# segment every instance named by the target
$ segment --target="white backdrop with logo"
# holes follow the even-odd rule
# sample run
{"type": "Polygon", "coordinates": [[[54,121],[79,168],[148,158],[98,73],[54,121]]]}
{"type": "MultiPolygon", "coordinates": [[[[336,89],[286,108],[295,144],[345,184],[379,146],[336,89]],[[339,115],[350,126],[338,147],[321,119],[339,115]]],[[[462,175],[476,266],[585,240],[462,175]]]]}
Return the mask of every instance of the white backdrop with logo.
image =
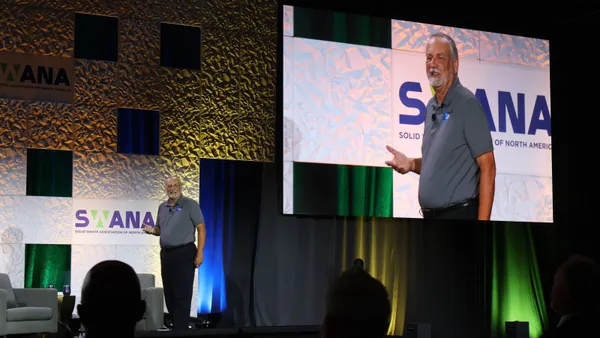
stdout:
{"type": "Polygon", "coordinates": [[[159,245],[159,237],[143,233],[143,224],[155,226],[157,211],[160,201],[118,200],[73,199],[73,244],[100,245],[159,245]]]}
{"type": "MultiPolygon", "coordinates": [[[[82,283],[89,269],[99,262],[106,260],[120,260],[130,265],[139,273],[151,273],[155,275],[157,287],[162,287],[162,281],[160,265],[160,248],[157,237],[140,233],[141,229],[122,229],[114,224],[111,231],[110,224],[103,224],[103,228],[94,233],[76,233],[76,223],[82,222],[75,217],[78,210],[108,210],[109,220],[114,217],[115,211],[139,213],[150,212],[155,220],[159,201],[137,200],[107,200],[13,195],[10,196],[0,196],[0,231],[3,243],[0,249],[0,271],[8,273],[15,287],[24,287],[25,244],[60,244],[71,245],[71,280],[72,294],[76,296],[79,303],[82,283]],[[118,229],[124,233],[114,233],[118,229]]],[[[198,291],[195,286],[190,313],[192,317],[197,317],[198,291]]],[[[95,223],[90,223],[87,228],[97,227],[98,217],[95,223]]],[[[194,285],[198,285],[198,274],[196,269],[194,285]]]]}
{"type": "MultiPolygon", "coordinates": [[[[155,225],[158,207],[164,201],[148,200],[137,200],[89,199],[75,198],[72,202],[71,230],[72,254],[72,268],[71,279],[73,294],[79,294],[85,275],[94,264],[107,259],[114,259],[123,261],[131,265],[140,273],[151,273],[155,275],[157,286],[162,287],[162,278],[160,266],[160,254],[159,237],[144,233],[142,228],[144,223],[155,225]]],[[[194,287],[192,302],[190,313],[193,317],[197,317],[197,287],[194,287]]],[[[198,285],[198,269],[195,270],[194,285],[198,285]]]]}

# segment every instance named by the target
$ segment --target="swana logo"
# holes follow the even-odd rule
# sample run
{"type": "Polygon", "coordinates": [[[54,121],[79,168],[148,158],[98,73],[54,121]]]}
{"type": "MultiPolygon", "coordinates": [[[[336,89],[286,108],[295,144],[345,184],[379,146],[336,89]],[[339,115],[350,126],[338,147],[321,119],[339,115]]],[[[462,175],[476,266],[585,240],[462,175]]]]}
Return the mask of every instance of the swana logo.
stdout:
{"type": "Polygon", "coordinates": [[[60,68],[41,66],[34,66],[27,64],[24,65],[15,63],[0,62],[0,80],[9,83],[13,83],[18,82],[24,84],[39,84],[70,87],[71,83],[67,72],[64,68],[60,68]]]}
{"type": "Polygon", "coordinates": [[[89,225],[94,226],[99,229],[109,228],[132,228],[139,229],[145,224],[154,226],[155,222],[152,213],[136,210],[116,210],[112,211],[108,210],[92,210],[80,209],[75,213],[76,221],[75,226],[78,228],[88,227],[89,225]]]}

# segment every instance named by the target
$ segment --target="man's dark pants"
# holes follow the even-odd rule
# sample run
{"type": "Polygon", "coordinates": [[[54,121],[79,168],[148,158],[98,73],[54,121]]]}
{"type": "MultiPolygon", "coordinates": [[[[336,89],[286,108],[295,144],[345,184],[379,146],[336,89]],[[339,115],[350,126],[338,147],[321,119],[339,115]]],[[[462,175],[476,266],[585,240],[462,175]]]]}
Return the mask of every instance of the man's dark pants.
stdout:
{"type": "Polygon", "coordinates": [[[189,323],[195,268],[194,260],[196,255],[197,250],[194,243],[190,243],[182,246],[171,248],[162,248],[161,253],[161,270],[165,300],[168,311],[173,321],[173,330],[184,330],[189,329],[189,323]]]}

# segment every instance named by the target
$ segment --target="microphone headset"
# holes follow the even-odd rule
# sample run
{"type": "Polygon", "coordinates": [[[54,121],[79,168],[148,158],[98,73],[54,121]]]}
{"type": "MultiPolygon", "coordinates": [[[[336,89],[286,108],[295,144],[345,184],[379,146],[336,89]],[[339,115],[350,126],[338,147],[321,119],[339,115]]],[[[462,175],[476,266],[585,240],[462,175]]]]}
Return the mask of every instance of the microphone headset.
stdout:
{"type": "MultiPolygon", "coordinates": [[[[446,111],[448,112],[444,112],[443,115],[442,120],[445,121],[450,115],[451,111],[446,111]]],[[[432,122],[436,122],[437,120],[437,114],[435,113],[433,113],[431,117],[432,122]]]]}
{"type": "Polygon", "coordinates": [[[431,117],[431,120],[432,122],[427,132],[431,131],[437,124],[436,122],[437,120],[435,112],[434,112],[431,117]]]}

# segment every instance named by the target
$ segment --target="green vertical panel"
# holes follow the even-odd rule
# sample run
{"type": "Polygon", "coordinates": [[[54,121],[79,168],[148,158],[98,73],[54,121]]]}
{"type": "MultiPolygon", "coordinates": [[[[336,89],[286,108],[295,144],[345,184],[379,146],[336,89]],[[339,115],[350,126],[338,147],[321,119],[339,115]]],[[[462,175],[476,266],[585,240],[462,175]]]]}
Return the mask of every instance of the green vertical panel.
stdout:
{"type": "Polygon", "coordinates": [[[352,173],[351,178],[346,184],[350,184],[350,188],[352,192],[353,199],[347,202],[351,205],[350,216],[371,216],[367,207],[368,203],[367,202],[372,192],[371,189],[368,189],[367,174],[367,168],[361,166],[357,167],[351,167],[350,169],[352,173]]]}
{"type": "Polygon", "coordinates": [[[378,196],[380,196],[378,203],[376,203],[375,211],[375,215],[383,217],[393,217],[393,209],[394,205],[393,196],[393,181],[394,171],[390,168],[383,168],[379,167],[375,169],[377,176],[376,185],[378,193],[378,196]]]}
{"type": "Polygon", "coordinates": [[[294,196],[293,201],[294,213],[309,215],[384,217],[393,217],[393,170],[388,168],[310,163],[294,162],[293,185],[294,196]]]}
{"type": "Polygon", "coordinates": [[[514,321],[529,322],[530,337],[535,338],[539,337],[547,327],[547,315],[544,294],[531,232],[530,225],[505,223],[494,225],[492,253],[491,325],[492,337],[505,337],[505,323],[514,321]]]}
{"type": "MultiPolygon", "coordinates": [[[[372,30],[371,23],[369,17],[365,16],[356,16],[354,22],[350,22],[351,28],[355,33],[354,34],[358,43],[361,44],[368,45],[372,44],[374,45],[378,45],[378,41],[371,39],[371,35],[370,33],[372,30]]],[[[391,24],[388,28],[391,32],[391,24]]]]}
{"type": "Polygon", "coordinates": [[[26,194],[31,196],[68,197],[72,197],[73,156],[71,151],[66,151],[39,149],[27,149],[27,173],[26,194]]]}
{"type": "Polygon", "coordinates": [[[361,15],[327,11],[298,7],[294,7],[294,36],[303,38],[369,46],[385,48],[391,48],[391,19],[372,17],[361,15]]]}
{"type": "Polygon", "coordinates": [[[338,203],[338,216],[389,217],[393,217],[393,171],[389,168],[384,168],[361,166],[340,166],[338,168],[338,196],[340,196],[338,203]],[[346,190],[350,193],[345,194],[346,190]]]}
{"type": "Polygon", "coordinates": [[[71,245],[34,244],[26,244],[25,269],[25,288],[44,288],[50,285],[54,285],[58,290],[62,290],[63,286],[70,284],[71,261],[71,245]]]}
{"type": "Polygon", "coordinates": [[[353,197],[350,190],[350,185],[348,184],[350,177],[350,169],[348,166],[340,165],[337,168],[337,189],[338,203],[337,210],[336,214],[340,216],[349,216],[351,210],[349,201],[351,201],[353,197]]]}
{"type": "Polygon", "coordinates": [[[496,338],[501,338],[504,331],[504,327],[502,321],[501,304],[502,306],[501,281],[502,277],[504,274],[501,263],[504,257],[500,255],[500,247],[503,247],[502,243],[498,243],[504,240],[504,238],[499,232],[500,225],[494,223],[492,226],[492,255],[491,266],[492,264],[491,273],[492,276],[491,281],[491,295],[490,299],[491,305],[490,317],[491,325],[491,337],[496,338]]]}
{"type": "Polygon", "coordinates": [[[323,39],[324,40],[331,40],[337,42],[348,42],[348,36],[346,27],[346,23],[347,15],[342,13],[331,13],[333,20],[333,26],[331,30],[333,33],[333,38],[323,39]]]}
{"type": "Polygon", "coordinates": [[[293,177],[293,209],[295,214],[332,216],[337,214],[338,192],[337,165],[313,163],[294,162],[293,177]]]}
{"type": "Polygon", "coordinates": [[[369,34],[371,43],[373,46],[377,46],[385,48],[391,48],[392,42],[392,34],[391,20],[371,20],[369,34]]]}

